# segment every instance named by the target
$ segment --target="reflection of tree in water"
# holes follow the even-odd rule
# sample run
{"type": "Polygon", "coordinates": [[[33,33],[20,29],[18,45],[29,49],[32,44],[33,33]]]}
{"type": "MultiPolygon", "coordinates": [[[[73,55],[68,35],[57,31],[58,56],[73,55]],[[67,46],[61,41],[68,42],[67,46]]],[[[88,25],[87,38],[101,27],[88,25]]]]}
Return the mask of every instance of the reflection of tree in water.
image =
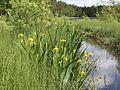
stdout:
{"type": "Polygon", "coordinates": [[[107,83],[106,76],[104,73],[104,87],[107,87],[107,83]]]}

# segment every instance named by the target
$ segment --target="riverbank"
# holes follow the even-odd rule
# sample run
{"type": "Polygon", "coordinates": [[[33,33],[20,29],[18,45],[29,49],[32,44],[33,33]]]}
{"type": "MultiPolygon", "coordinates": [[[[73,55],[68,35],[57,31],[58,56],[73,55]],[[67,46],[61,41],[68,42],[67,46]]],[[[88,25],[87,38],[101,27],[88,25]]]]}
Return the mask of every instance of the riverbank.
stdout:
{"type": "Polygon", "coordinates": [[[78,21],[74,22],[73,20],[73,22],[76,28],[77,29],[82,31],[80,32],[85,32],[87,37],[92,38],[97,40],[97,42],[99,42],[106,46],[111,48],[115,50],[116,52],[120,51],[120,23],[114,22],[108,22],[97,20],[91,21],[93,20],[85,20],[81,21],[78,21]]]}

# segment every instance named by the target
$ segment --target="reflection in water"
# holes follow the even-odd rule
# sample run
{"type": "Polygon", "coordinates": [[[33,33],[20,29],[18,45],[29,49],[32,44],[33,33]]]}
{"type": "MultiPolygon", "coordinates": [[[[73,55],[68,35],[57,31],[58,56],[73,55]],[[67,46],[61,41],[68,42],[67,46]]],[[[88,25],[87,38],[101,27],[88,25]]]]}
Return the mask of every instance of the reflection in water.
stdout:
{"type": "Polygon", "coordinates": [[[89,52],[88,53],[92,52],[94,55],[91,59],[93,59],[93,60],[98,58],[97,67],[97,69],[94,74],[94,79],[95,77],[96,82],[99,82],[99,87],[98,85],[99,90],[109,90],[107,89],[111,90],[115,90],[115,86],[118,88],[116,89],[120,89],[120,75],[117,68],[118,68],[118,63],[117,65],[118,59],[106,50],[101,48],[97,45],[92,45],[89,43],[84,41],[83,43],[84,43],[82,47],[80,48],[80,52],[85,49],[89,52]],[[87,50],[86,48],[87,46],[87,50]]]}

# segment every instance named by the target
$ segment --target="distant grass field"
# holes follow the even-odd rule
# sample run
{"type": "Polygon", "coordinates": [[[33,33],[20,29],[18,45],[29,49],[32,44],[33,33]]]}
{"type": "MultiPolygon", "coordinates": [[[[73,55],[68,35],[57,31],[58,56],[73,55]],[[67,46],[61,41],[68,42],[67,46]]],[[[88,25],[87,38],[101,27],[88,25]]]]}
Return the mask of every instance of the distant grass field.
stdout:
{"type": "Polygon", "coordinates": [[[76,21],[72,22],[74,23],[76,28],[85,32],[87,33],[85,34],[99,41],[105,45],[109,46],[110,47],[114,47],[114,50],[115,48],[118,52],[120,49],[120,23],[114,22],[109,22],[97,20],[92,20],[94,21],[90,20],[85,20],[81,21],[76,21]]]}

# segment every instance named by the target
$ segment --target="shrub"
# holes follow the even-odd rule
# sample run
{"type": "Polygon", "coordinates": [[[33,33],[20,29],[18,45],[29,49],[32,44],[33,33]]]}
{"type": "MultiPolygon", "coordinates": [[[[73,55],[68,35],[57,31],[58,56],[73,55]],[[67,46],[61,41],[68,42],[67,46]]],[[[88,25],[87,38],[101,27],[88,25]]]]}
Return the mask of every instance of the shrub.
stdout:
{"type": "Polygon", "coordinates": [[[14,31],[17,31],[14,33],[22,33],[28,31],[26,30],[30,30],[27,32],[31,32],[34,29],[38,30],[43,29],[41,28],[47,25],[46,21],[47,22],[49,22],[51,20],[52,14],[49,8],[49,6],[45,0],[43,0],[39,3],[35,2],[31,1],[33,2],[24,1],[15,3],[14,2],[10,3],[12,4],[12,8],[7,10],[8,11],[7,20],[9,23],[9,24],[14,26],[14,31]]]}

